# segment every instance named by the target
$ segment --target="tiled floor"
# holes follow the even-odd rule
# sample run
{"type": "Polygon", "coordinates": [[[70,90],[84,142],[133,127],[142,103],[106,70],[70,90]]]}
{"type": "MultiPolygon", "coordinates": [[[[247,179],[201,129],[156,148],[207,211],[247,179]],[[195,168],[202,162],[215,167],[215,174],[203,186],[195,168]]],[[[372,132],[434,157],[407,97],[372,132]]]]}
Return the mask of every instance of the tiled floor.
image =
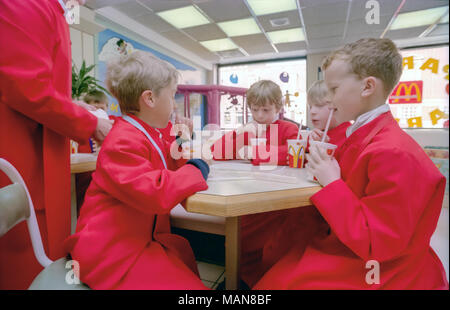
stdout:
{"type": "Polygon", "coordinates": [[[218,284],[222,282],[224,279],[224,274],[225,268],[222,266],[199,261],[197,261],[199,273],[200,273],[200,277],[205,286],[206,286],[212,289],[216,289],[218,284]]]}

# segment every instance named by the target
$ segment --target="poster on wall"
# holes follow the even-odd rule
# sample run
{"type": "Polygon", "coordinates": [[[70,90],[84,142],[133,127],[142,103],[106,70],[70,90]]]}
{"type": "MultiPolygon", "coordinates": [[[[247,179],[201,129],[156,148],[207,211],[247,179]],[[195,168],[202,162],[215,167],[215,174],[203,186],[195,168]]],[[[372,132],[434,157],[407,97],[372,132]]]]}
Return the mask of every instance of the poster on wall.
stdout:
{"type": "MultiPolygon", "coordinates": [[[[107,64],[111,58],[118,57],[129,54],[136,50],[141,50],[149,52],[162,59],[172,64],[180,73],[179,84],[202,84],[202,72],[197,69],[144,45],[127,37],[109,29],[106,29],[98,34],[98,78],[105,88],[105,83],[107,64]]],[[[121,116],[120,108],[116,99],[108,95],[109,102],[107,114],[121,116]]],[[[183,103],[183,97],[177,95],[176,99],[177,103],[183,103]]],[[[196,114],[195,111],[191,115],[196,114]]]]}

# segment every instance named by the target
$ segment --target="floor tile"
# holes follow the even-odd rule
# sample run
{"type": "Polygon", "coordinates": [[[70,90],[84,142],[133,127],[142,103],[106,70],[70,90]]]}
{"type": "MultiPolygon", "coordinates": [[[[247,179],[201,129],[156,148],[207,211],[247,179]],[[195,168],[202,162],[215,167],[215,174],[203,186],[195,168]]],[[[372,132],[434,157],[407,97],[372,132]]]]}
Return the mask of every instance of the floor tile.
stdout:
{"type": "Polygon", "coordinates": [[[200,274],[200,278],[203,280],[209,281],[215,283],[219,277],[220,277],[224,270],[224,266],[215,265],[203,262],[198,262],[198,269],[200,274]]]}

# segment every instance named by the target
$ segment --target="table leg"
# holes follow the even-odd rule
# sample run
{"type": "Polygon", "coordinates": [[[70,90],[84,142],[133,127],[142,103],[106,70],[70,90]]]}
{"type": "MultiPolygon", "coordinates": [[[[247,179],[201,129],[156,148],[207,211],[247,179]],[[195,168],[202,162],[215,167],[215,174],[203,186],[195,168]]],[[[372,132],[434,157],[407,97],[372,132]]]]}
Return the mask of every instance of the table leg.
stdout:
{"type": "Polygon", "coordinates": [[[76,226],[77,220],[77,204],[76,185],[76,174],[72,172],[71,177],[71,234],[75,233],[76,226]]]}
{"type": "Polygon", "coordinates": [[[228,290],[234,290],[238,289],[239,281],[239,268],[240,246],[240,217],[226,217],[225,238],[225,266],[226,288],[228,290]]]}

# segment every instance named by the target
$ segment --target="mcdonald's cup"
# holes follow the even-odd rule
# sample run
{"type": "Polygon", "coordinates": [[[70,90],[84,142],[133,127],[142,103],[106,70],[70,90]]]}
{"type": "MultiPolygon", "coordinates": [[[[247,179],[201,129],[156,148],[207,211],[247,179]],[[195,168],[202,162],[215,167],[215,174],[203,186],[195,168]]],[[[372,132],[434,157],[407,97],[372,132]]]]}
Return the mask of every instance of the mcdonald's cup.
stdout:
{"type": "Polygon", "coordinates": [[[290,140],[287,140],[288,146],[288,155],[289,167],[294,168],[304,168],[305,150],[307,146],[307,140],[288,139],[290,140]]]}

